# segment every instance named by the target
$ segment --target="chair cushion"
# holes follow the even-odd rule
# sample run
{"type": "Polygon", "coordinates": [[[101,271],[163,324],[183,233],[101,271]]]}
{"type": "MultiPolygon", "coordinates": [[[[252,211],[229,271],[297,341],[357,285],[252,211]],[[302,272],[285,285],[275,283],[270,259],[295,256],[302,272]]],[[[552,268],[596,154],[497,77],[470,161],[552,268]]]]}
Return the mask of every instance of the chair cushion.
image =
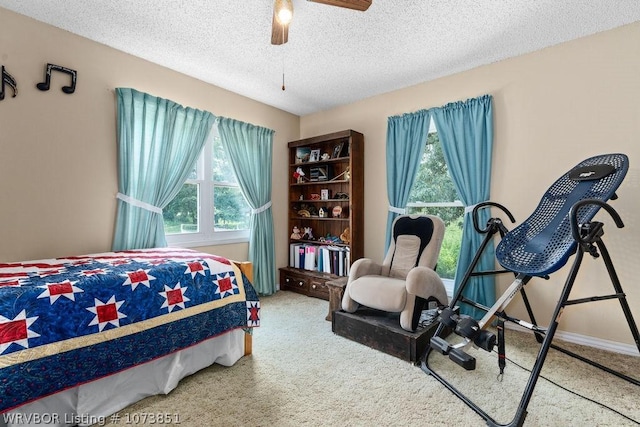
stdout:
{"type": "Polygon", "coordinates": [[[400,312],[405,309],[406,299],[406,288],[404,280],[390,277],[369,275],[360,277],[349,284],[349,296],[355,301],[362,305],[376,309],[391,312],[400,312]]]}
{"type": "Polygon", "coordinates": [[[401,235],[397,237],[395,244],[395,251],[390,269],[390,277],[402,279],[406,278],[409,271],[416,265],[422,240],[417,235],[401,235]]]}

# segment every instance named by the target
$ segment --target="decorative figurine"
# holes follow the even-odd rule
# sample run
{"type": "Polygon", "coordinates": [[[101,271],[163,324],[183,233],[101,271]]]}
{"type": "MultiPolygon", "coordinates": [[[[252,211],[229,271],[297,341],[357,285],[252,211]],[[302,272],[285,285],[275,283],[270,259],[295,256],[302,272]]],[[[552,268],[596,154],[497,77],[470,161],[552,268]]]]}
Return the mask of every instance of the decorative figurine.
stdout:
{"type": "Polygon", "coordinates": [[[300,229],[296,226],[294,226],[290,238],[293,239],[297,239],[297,240],[301,239],[300,229]]]}
{"type": "Polygon", "coordinates": [[[350,229],[351,228],[347,227],[340,236],[340,238],[345,244],[349,244],[350,242],[350,229]]]}
{"type": "Polygon", "coordinates": [[[297,180],[298,183],[302,183],[304,180],[305,174],[301,168],[299,166],[293,174],[293,178],[297,180]]]}
{"type": "Polygon", "coordinates": [[[304,227],[304,233],[302,237],[302,239],[307,240],[313,240],[312,228],[310,227],[304,227]]]}

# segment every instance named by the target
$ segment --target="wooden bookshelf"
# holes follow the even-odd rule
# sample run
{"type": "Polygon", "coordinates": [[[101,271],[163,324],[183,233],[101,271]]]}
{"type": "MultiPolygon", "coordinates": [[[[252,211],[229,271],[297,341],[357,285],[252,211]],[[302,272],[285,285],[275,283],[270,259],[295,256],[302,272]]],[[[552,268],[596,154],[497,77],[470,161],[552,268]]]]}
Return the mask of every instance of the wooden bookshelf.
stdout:
{"type": "Polygon", "coordinates": [[[351,129],[325,135],[288,142],[289,164],[287,171],[289,175],[288,222],[288,242],[289,266],[280,269],[280,288],[328,300],[329,294],[325,282],[347,275],[351,264],[354,260],[363,257],[364,213],[364,135],[351,129]],[[310,253],[304,253],[305,265],[300,265],[301,257],[298,251],[292,255],[292,246],[308,248],[310,253]],[[312,238],[304,235],[307,228],[311,228],[312,238]],[[292,236],[294,227],[300,231],[300,236],[292,236]],[[330,256],[327,266],[327,252],[330,256]],[[315,258],[310,263],[310,256],[315,258]]]}

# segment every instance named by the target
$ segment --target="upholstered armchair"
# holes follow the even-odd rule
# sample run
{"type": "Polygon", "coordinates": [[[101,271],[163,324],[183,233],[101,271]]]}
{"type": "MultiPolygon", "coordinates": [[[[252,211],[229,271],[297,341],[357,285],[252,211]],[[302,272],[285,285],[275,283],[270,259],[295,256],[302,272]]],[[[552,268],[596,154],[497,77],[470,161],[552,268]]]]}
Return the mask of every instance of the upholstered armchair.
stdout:
{"type": "Polygon", "coordinates": [[[416,330],[422,310],[428,301],[436,301],[439,306],[445,306],[448,302],[446,291],[442,281],[435,271],[436,265],[443,239],[445,226],[439,217],[428,215],[415,216],[401,215],[393,222],[391,243],[382,264],[377,263],[370,259],[364,258],[356,260],[352,265],[342,301],[342,309],[347,312],[354,313],[360,305],[388,312],[400,313],[400,326],[404,329],[412,332],[416,330]]]}

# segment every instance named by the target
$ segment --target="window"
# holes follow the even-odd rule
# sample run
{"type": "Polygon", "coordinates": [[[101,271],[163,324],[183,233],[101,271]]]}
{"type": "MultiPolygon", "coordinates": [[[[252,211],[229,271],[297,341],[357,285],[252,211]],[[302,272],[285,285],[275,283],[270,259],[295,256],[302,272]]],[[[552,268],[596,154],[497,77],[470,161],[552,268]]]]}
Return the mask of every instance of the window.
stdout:
{"type": "Polygon", "coordinates": [[[439,216],[445,223],[446,229],[443,243],[437,265],[437,272],[445,283],[449,296],[453,296],[453,285],[462,238],[462,229],[464,213],[464,206],[459,200],[457,192],[449,174],[438,135],[432,122],[428,135],[424,154],[419,167],[414,185],[411,190],[407,207],[407,214],[429,214],[439,216]]]}
{"type": "Polygon", "coordinates": [[[241,192],[234,173],[215,127],[213,128],[196,166],[178,194],[163,211],[165,231],[169,245],[192,246],[199,246],[241,242],[248,241],[249,232],[250,208],[241,192]]]}

